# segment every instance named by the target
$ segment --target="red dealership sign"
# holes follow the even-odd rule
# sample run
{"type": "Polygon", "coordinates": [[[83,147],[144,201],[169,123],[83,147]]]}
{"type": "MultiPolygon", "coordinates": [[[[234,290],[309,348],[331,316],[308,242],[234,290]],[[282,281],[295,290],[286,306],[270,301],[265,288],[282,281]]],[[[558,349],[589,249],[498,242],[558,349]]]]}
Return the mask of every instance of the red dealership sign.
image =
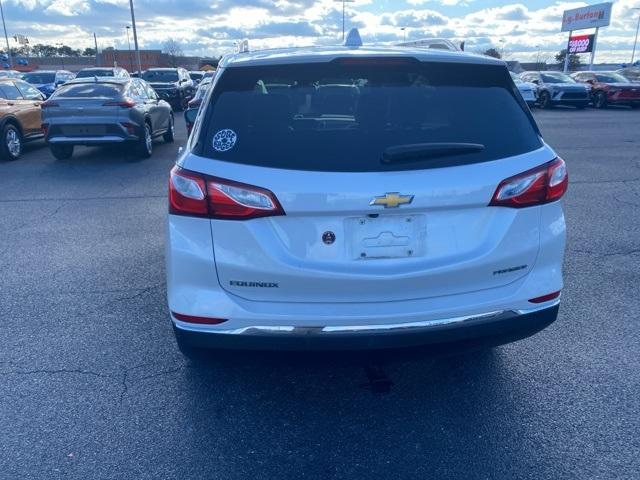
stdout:
{"type": "Polygon", "coordinates": [[[594,33],[590,35],[582,35],[570,37],[568,45],[568,50],[569,54],[573,54],[588,53],[593,51],[593,46],[595,37],[594,33]]]}

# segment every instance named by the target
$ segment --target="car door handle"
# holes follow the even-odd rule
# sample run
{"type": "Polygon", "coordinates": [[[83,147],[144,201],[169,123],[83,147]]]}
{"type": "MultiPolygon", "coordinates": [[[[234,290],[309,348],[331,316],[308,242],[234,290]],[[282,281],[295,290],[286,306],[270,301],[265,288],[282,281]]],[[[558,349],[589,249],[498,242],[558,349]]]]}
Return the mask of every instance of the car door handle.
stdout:
{"type": "Polygon", "coordinates": [[[7,102],[7,105],[9,106],[13,106],[16,104],[12,102],[7,102]]]}

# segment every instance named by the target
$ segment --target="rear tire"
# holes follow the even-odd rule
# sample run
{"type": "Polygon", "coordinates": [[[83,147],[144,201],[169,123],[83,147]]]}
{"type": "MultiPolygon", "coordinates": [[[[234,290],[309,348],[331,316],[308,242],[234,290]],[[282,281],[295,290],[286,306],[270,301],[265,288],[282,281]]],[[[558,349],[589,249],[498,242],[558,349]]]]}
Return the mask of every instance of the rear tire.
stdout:
{"type": "Polygon", "coordinates": [[[74,145],[50,145],[50,149],[53,156],[58,160],[66,160],[72,157],[74,150],[74,145]]]}
{"type": "Polygon", "coordinates": [[[22,153],[23,139],[21,132],[15,125],[9,123],[4,126],[2,133],[2,141],[0,147],[0,154],[3,159],[10,161],[14,161],[18,159],[22,153]]]}
{"type": "Polygon", "coordinates": [[[171,115],[170,118],[170,123],[167,132],[165,132],[163,136],[163,140],[167,143],[173,143],[175,139],[175,127],[173,115],[171,115]]]}
{"type": "Polygon", "coordinates": [[[607,107],[607,100],[605,94],[600,91],[595,94],[593,102],[595,108],[599,109],[603,109],[607,107]]]}
{"type": "Polygon", "coordinates": [[[151,127],[149,123],[145,122],[144,127],[142,134],[139,139],[137,145],[137,151],[138,155],[142,158],[151,158],[153,151],[153,139],[152,134],[151,127]]]}
{"type": "Polygon", "coordinates": [[[540,108],[545,109],[549,109],[552,107],[551,100],[549,93],[545,91],[544,91],[540,93],[539,105],[540,103],[540,108]]]}

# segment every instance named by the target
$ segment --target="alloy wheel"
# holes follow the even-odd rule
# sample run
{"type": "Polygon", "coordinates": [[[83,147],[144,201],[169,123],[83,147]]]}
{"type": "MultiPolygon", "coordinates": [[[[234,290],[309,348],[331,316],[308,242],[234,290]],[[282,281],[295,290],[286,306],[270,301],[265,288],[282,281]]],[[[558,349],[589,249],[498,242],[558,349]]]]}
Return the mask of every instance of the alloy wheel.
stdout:
{"type": "Polygon", "coordinates": [[[149,126],[147,125],[145,128],[145,143],[147,151],[150,155],[152,152],[152,148],[153,148],[152,144],[153,142],[149,126]]]}
{"type": "Polygon", "coordinates": [[[6,134],[5,142],[6,142],[7,149],[13,157],[18,157],[21,152],[21,141],[19,133],[14,129],[9,129],[6,134]]]}

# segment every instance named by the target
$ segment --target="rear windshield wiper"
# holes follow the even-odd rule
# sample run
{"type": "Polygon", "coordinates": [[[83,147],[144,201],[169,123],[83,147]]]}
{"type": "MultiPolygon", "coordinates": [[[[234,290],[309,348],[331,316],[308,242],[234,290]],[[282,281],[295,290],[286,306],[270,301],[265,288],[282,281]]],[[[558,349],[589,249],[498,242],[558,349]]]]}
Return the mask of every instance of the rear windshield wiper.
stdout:
{"type": "Polygon", "coordinates": [[[418,144],[411,144],[392,146],[385,149],[381,162],[388,163],[419,161],[425,159],[463,154],[473,153],[482,151],[486,147],[482,144],[468,143],[422,143],[418,144]]]}

